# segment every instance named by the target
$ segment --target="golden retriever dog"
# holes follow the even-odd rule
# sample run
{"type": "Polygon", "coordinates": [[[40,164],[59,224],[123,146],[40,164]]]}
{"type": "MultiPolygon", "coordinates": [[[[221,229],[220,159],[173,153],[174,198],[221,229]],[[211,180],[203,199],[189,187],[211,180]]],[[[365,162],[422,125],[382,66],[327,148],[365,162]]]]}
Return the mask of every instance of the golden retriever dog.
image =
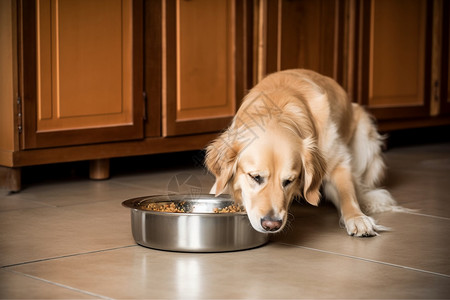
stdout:
{"type": "Polygon", "coordinates": [[[209,145],[206,150],[205,164],[216,180],[211,192],[217,196],[228,191],[237,202],[245,206],[251,224],[257,231],[274,233],[282,230],[286,224],[289,206],[295,197],[303,197],[308,203],[317,206],[321,198],[321,189],[326,199],[332,200],[340,213],[341,221],[349,235],[363,237],[373,236],[387,228],[376,224],[374,220],[365,214],[398,209],[398,207],[387,190],[377,187],[383,177],[385,167],[381,151],[383,140],[378,133],[371,117],[360,105],[350,102],[346,93],[334,80],[309,70],[298,69],[278,72],[266,77],[248,93],[228,129],[209,145]]]}

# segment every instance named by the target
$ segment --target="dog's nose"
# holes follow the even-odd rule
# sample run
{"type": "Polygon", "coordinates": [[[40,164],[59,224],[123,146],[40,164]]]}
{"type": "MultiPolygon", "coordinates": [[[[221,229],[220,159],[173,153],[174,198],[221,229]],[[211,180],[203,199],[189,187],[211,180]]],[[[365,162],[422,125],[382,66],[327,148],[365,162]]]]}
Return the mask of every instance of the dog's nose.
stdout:
{"type": "Polygon", "coordinates": [[[261,218],[261,224],[264,230],[269,231],[276,231],[281,228],[282,224],[282,220],[278,219],[274,219],[273,217],[265,216],[267,217],[261,218]]]}

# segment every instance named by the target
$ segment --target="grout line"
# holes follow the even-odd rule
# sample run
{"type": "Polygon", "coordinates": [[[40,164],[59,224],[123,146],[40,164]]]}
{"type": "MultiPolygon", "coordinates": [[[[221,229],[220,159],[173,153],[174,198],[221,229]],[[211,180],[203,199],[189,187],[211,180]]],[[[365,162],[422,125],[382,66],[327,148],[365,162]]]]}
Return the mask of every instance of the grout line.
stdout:
{"type": "Polygon", "coordinates": [[[381,264],[393,267],[401,268],[418,272],[426,273],[429,274],[439,276],[450,278],[450,275],[425,270],[396,264],[365,258],[335,252],[324,250],[313,248],[302,246],[291,244],[280,242],[277,243],[287,246],[291,246],[312,251],[315,251],[328,254],[336,255],[349,258],[375,263],[381,264]]]}
{"type": "Polygon", "coordinates": [[[47,283],[53,285],[67,289],[84,294],[85,294],[99,298],[104,299],[111,300],[115,298],[113,298],[107,297],[102,295],[83,290],[78,289],[70,286],[58,283],[42,278],[16,271],[12,270],[8,270],[8,272],[10,272],[30,278],[47,283]]]}
{"type": "Polygon", "coordinates": [[[111,251],[128,248],[135,247],[139,246],[136,244],[132,245],[130,245],[112,248],[99,250],[85,252],[79,253],[60,256],[41,259],[12,264],[3,266],[0,266],[0,269],[4,269],[17,266],[48,261],[60,259],[65,258],[74,257],[83,255],[99,253],[111,251]]]}
{"type": "Polygon", "coordinates": [[[405,211],[407,212],[402,212],[404,213],[414,215],[420,216],[433,218],[437,219],[446,220],[450,220],[450,218],[446,217],[437,216],[433,215],[425,214],[417,212],[411,211],[405,211]]]}

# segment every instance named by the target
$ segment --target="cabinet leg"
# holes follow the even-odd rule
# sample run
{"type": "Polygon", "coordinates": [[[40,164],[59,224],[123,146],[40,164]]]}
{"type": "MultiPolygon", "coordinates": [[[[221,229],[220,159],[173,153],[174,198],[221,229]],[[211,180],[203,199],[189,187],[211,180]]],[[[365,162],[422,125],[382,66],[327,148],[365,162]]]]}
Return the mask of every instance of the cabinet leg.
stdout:
{"type": "Polygon", "coordinates": [[[21,168],[15,168],[0,166],[0,188],[4,188],[9,190],[10,191],[15,192],[19,192],[21,189],[21,168]]]}
{"type": "Polygon", "coordinates": [[[104,180],[109,178],[110,176],[110,160],[108,159],[99,159],[95,160],[91,160],[90,163],[90,179],[97,180],[104,180]]]}

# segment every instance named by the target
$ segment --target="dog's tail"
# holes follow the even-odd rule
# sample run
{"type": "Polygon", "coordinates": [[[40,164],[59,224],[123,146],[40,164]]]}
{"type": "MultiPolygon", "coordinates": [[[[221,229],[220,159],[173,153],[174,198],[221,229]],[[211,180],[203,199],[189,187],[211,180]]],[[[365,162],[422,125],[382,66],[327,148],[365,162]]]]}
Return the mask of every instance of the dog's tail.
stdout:
{"type": "Polygon", "coordinates": [[[391,195],[386,189],[380,188],[373,188],[375,189],[363,190],[358,191],[358,198],[361,209],[365,214],[370,215],[377,213],[389,211],[396,212],[410,212],[411,210],[398,205],[391,195]]]}

